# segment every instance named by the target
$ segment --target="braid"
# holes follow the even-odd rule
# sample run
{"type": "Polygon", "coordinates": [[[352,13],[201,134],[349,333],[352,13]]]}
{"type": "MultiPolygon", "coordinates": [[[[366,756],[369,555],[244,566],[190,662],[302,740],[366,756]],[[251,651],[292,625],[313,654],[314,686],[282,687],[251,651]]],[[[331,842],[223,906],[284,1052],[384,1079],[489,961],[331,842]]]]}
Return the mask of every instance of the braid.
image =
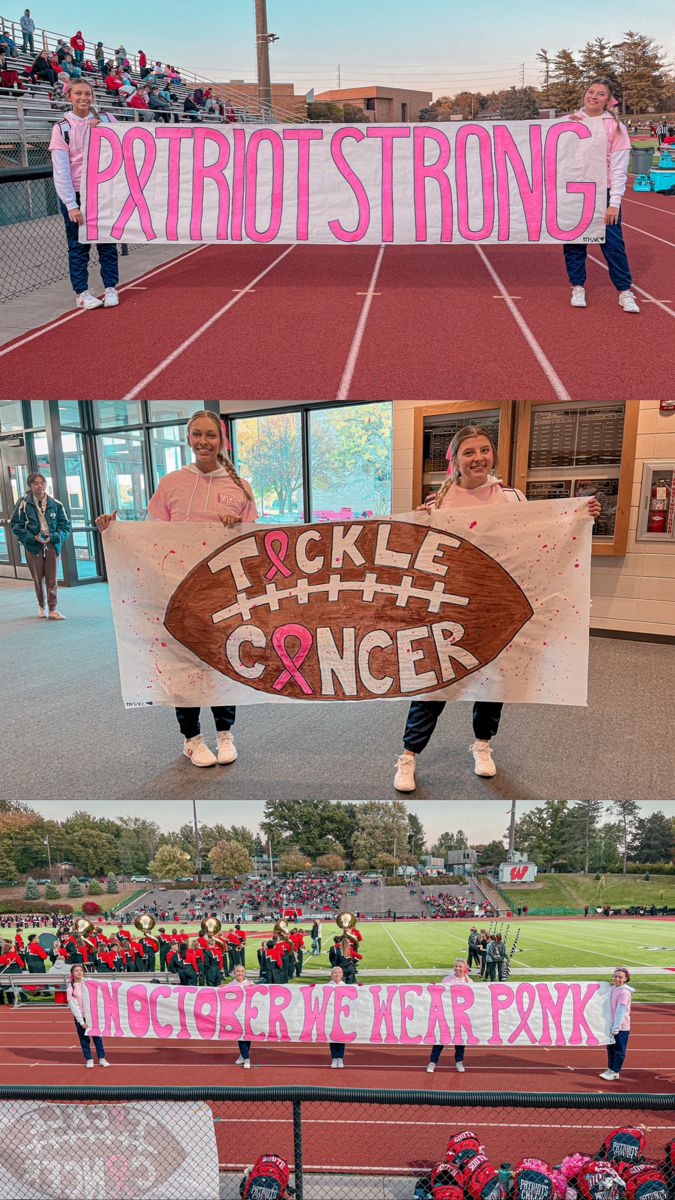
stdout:
{"type": "Polygon", "coordinates": [[[453,476],[449,475],[443,483],[436,496],[434,507],[437,509],[441,507],[443,499],[454,482],[453,476]]]}

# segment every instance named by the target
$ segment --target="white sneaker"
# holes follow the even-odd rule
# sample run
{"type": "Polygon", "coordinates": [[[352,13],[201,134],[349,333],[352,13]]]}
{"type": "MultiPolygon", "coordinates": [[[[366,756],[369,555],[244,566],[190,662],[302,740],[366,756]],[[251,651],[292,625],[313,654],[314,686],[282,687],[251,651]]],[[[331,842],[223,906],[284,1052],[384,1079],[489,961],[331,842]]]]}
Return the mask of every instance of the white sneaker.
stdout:
{"type": "Polygon", "coordinates": [[[609,1081],[613,1081],[619,1078],[619,1074],[609,1069],[608,1069],[599,1075],[600,1078],[609,1081]]]}
{"type": "Polygon", "coordinates": [[[238,757],[236,748],[231,731],[221,731],[217,733],[217,762],[221,764],[228,764],[234,762],[238,757]]]}
{"type": "Polygon", "coordinates": [[[113,307],[119,305],[119,296],[116,288],[112,287],[105,288],[103,303],[103,307],[113,307]]]}
{"type": "Polygon", "coordinates": [[[103,1068],[109,1068],[111,1065],[107,1059],[102,1057],[99,1061],[99,1066],[103,1068]]]}
{"type": "Polygon", "coordinates": [[[52,620],[65,620],[65,616],[56,610],[48,612],[48,618],[52,620]]]}
{"type": "Polygon", "coordinates": [[[39,607],[38,610],[38,616],[41,618],[46,618],[47,614],[46,611],[44,607],[39,607]]]}
{"type": "Polygon", "coordinates": [[[86,1068],[89,1069],[93,1069],[94,1065],[93,1060],[88,1060],[85,1064],[86,1068]]]}
{"type": "Polygon", "coordinates": [[[474,759],[476,775],[483,777],[492,777],[496,775],[497,768],[492,758],[492,751],[489,742],[484,740],[476,740],[471,747],[474,759]]]}
{"type": "Polygon", "coordinates": [[[192,738],[184,740],[183,754],[190,759],[195,766],[200,767],[207,767],[215,765],[218,761],[216,757],[205,743],[201,734],[192,738]]]}
{"type": "Polygon", "coordinates": [[[635,296],[631,290],[627,290],[620,293],[618,299],[619,304],[625,312],[634,313],[639,313],[640,309],[635,296]]]}
{"type": "Polygon", "coordinates": [[[336,1068],[338,1067],[338,1060],[334,1058],[331,1062],[331,1068],[335,1069],[336,1068]]]}
{"type": "Polygon", "coordinates": [[[457,1072],[461,1073],[465,1073],[465,1068],[463,1062],[456,1062],[455,1065],[457,1072]]]}
{"type": "Polygon", "coordinates": [[[432,1062],[431,1062],[427,1065],[426,1069],[426,1073],[434,1073],[436,1068],[436,1064],[432,1062]]]}
{"type": "Polygon", "coordinates": [[[251,1065],[250,1059],[247,1059],[242,1062],[243,1069],[250,1069],[251,1065]]]}
{"type": "Polygon", "coordinates": [[[338,1059],[337,1062],[337,1067],[340,1069],[344,1068],[344,1060],[342,1059],[338,1059]]]}
{"type": "Polygon", "coordinates": [[[585,288],[582,286],[573,286],[571,296],[570,303],[572,307],[583,308],[587,307],[587,303],[585,293],[585,288]]]}
{"type": "Polygon", "coordinates": [[[394,781],[394,785],[395,789],[401,792],[412,792],[416,790],[415,770],[416,764],[416,755],[409,752],[404,752],[397,760],[397,769],[394,781]]]}
{"type": "Polygon", "coordinates": [[[235,1060],[235,1065],[243,1065],[246,1060],[241,1055],[235,1060]]]}
{"type": "Polygon", "coordinates": [[[103,306],[103,302],[95,296],[88,290],[83,293],[76,296],[76,308],[84,309],[88,310],[97,308],[103,306]]]}

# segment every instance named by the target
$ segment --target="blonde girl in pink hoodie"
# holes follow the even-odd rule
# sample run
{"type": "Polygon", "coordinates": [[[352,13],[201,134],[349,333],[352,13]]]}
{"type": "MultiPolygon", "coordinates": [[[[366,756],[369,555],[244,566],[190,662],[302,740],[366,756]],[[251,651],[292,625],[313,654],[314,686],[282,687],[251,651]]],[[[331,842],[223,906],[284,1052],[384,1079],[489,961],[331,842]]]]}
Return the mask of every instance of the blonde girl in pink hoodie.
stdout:
{"type": "MultiPolygon", "coordinates": [[[[620,121],[616,111],[617,105],[611,81],[605,78],[593,79],[586,87],[580,110],[571,114],[571,118],[581,121],[589,127],[593,135],[603,137],[606,143],[608,181],[605,241],[600,247],[608,267],[610,278],[617,290],[619,306],[627,313],[639,313],[639,307],[632,289],[632,279],[623,238],[621,222],[621,202],[626,186],[631,143],[626,127],[620,121]]],[[[572,289],[570,304],[578,309],[587,307],[585,288],[587,248],[583,243],[563,245],[566,269],[572,289]]]]}
{"type": "MultiPolygon", "coordinates": [[[[205,522],[219,520],[229,529],[243,522],[255,522],[258,516],[250,485],[240,478],[227,455],[224,431],[218,414],[199,409],[191,418],[187,426],[188,443],[196,461],[163,476],[148,505],[148,520],[205,522]]],[[[178,707],[176,711],[179,726],[184,739],[183,752],[195,766],[202,767],[231,763],[238,757],[231,731],[236,718],[236,706],[214,706],[211,710],[214,718],[217,735],[216,755],[205,743],[200,730],[200,709],[196,707],[178,707]]],[[[103,532],[116,517],[116,511],[97,517],[96,525],[103,532]]]]}

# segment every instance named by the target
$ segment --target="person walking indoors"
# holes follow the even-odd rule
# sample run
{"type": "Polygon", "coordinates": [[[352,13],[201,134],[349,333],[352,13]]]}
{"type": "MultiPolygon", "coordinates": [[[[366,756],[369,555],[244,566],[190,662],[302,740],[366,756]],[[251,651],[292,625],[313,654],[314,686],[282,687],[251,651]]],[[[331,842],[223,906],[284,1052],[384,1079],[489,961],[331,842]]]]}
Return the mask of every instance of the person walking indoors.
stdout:
{"type": "Polygon", "coordinates": [[[16,504],[11,517],[11,530],[25,549],[27,563],[33,580],[38,606],[38,616],[54,620],[64,620],[63,614],[57,610],[57,576],[60,547],[71,531],[70,520],[63,503],[47,493],[46,477],[37,471],[28,476],[28,491],[16,504]]]}

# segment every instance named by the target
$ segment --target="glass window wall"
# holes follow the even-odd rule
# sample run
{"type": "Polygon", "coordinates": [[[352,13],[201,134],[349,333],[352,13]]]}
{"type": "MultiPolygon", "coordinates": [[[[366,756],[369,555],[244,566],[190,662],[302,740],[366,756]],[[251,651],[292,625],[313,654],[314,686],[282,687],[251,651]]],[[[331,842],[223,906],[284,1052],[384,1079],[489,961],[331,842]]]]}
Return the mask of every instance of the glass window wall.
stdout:
{"type": "Polygon", "coordinates": [[[94,424],[96,428],[104,428],[139,425],[143,422],[141,402],[128,402],[108,401],[106,402],[92,402],[94,424]]]}
{"type": "Polygon", "coordinates": [[[305,516],[305,502],[303,476],[302,421],[300,412],[292,411],[282,413],[234,419],[232,423],[234,434],[233,454],[237,472],[251,484],[260,517],[265,522],[287,524],[304,522],[305,516]]]}
{"type": "Polygon", "coordinates": [[[187,445],[186,424],[151,428],[150,435],[152,465],[154,475],[155,487],[163,476],[174,470],[178,470],[192,460],[192,456],[187,445]]]}
{"type": "Polygon", "coordinates": [[[138,433],[101,434],[97,439],[102,494],[105,511],[110,512],[117,510],[118,519],[137,520],[145,519],[147,504],[147,472],[142,435],[138,433]]]}
{"type": "Polygon", "coordinates": [[[0,433],[8,433],[24,429],[24,422],[21,402],[6,402],[0,402],[0,433]]]}
{"type": "Polygon", "coordinates": [[[311,410],[309,414],[309,469],[311,502],[310,519],[315,522],[390,515],[392,502],[392,402],[375,402],[371,404],[311,410]]]}

